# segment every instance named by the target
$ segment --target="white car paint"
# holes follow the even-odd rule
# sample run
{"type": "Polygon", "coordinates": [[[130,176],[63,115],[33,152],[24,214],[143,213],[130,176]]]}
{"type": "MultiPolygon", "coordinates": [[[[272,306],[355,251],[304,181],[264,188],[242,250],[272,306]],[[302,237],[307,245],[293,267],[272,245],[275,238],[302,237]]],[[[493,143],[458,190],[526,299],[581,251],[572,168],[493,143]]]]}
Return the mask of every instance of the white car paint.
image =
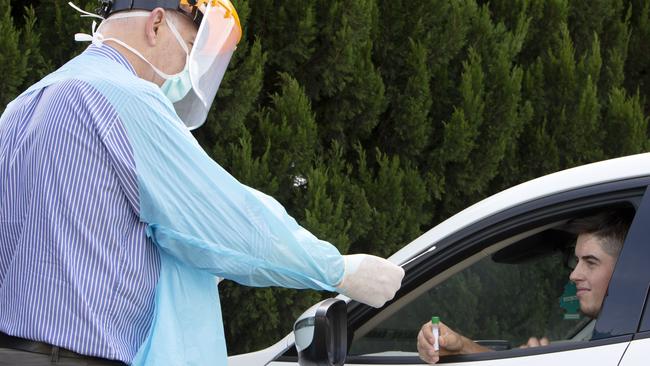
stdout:
{"type": "Polygon", "coordinates": [[[650,337],[645,339],[635,340],[631,342],[622,359],[619,366],[629,366],[646,365],[650,364],[650,337]]]}
{"type": "MultiPolygon", "coordinates": [[[[444,366],[467,366],[468,364],[480,366],[518,366],[522,365],[531,366],[564,365],[613,366],[618,365],[622,355],[625,353],[624,361],[628,360],[628,352],[626,352],[627,342],[622,343],[553,353],[549,353],[519,357],[480,361],[453,363],[445,363],[444,366]]],[[[634,356],[630,355],[629,363],[621,363],[620,366],[639,366],[647,363],[648,357],[648,350],[650,346],[650,338],[646,343],[638,345],[638,351],[634,356]]],[[[286,362],[272,362],[267,364],[269,366],[296,366],[296,363],[286,362]]],[[[387,366],[409,366],[402,364],[381,364],[387,366]]],[[[346,363],[346,366],[359,366],[368,364],[360,364],[346,363]]],[[[422,365],[422,363],[412,364],[415,365],[422,365]]],[[[252,365],[255,363],[251,363],[247,365],[252,365]]]]}
{"type": "MultiPolygon", "coordinates": [[[[454,363],[445,363],[444,366],[464,366],[473,365],[480,366],[518,366],[522,365],[529,366],[568,365],[611,366],[617,365],[626,348],[628,343],[616,344],[598,347],[591,347],[583,349],[518,357],[497,359],[493,360],[478,361],[454,363]]],[[[291,365],[296,366],[296,364],[271,362],[269,366],[291,365]]],[[[346,363],[346,366],[359,366],[363,364],[356,364],[346,363]]],[[[421,362],[413,365],[421,365],[424,363],[421,362]]],[[[641,363],[637,363],[629,365],[641,365],[641,363]]],[[[405,366],[404,364],[400,364],[395,366],[405,366]]]]}

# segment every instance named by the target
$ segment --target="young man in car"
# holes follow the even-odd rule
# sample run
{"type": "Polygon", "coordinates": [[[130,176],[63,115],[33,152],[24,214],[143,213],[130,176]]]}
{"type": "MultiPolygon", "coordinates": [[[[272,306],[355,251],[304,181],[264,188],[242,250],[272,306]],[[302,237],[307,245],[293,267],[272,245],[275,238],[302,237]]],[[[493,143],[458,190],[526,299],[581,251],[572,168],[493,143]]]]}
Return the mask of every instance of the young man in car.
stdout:
{"type": "MultiPolygon", "coordinates": [[[[620,210],[603,212],[595,215],[573,220],[569,224],[569,230],[577,235],[575,251],[576,265],[569,278],[576,286],[581,312],[591,318],[597,318],[601,308],[617,259],[622,247],[633,216],[632,212],[620,210]]],[[[469,354],[489,351],[491,350],[476,343],[440,322],[439,352],[434,350],[434,340],[431,323],[427,322],[422,326],[417,339],[417,346],[420,357],[427,363],[435,363],[439,361],[439,357],[444,355],[469,354]]],[[[522,348],[548,345],[549,341],[546,337],[539,339],[532,336],[522,348]]]]}

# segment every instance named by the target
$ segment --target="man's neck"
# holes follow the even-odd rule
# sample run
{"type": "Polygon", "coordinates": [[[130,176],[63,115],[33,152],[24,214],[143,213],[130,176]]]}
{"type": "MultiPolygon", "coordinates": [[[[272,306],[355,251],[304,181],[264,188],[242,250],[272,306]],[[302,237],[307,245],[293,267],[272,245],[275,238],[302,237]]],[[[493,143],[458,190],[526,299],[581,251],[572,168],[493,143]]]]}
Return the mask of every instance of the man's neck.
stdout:
{"type": "Polygon", "coordinates": [[[162,84],[158,80],[160,79],[153,70],[151,66],[146,62],[129,50],[123,46],[113,41],[108,40],[104,41],[121,54],[131,65],[135,71],[138,77],[156,84],[159,86],[162,84]]]}

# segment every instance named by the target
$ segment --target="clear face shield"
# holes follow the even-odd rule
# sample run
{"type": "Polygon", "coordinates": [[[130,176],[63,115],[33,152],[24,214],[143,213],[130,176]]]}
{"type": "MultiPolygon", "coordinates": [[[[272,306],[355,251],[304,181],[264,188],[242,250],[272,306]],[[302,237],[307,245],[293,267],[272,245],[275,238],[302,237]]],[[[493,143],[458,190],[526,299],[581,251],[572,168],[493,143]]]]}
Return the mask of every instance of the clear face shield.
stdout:
{"type": "Polygon", "coordinates": [[[196,9],[202,13],[202,19],[189,58],[189,69],[192,88],[185,97],[174,103],[175,110],[189,129],[195,129],[202,125],[205,121],[231,58],[242,35],[241,27],[237,13],[229,0],[210,0],[201,2],[196,9]]]}

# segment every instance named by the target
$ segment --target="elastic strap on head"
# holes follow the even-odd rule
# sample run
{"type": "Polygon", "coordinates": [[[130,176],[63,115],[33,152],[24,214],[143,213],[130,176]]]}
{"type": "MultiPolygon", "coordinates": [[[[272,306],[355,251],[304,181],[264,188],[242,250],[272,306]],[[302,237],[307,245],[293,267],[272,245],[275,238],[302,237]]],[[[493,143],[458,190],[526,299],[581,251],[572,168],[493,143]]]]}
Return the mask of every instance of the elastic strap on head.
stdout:
{"type": "MultiPolygon", "coordinates": [[[[101,47],[104,41],[112,41],[124,47],[141,59],[150,65],[155,72],[164,79],[168,79],[174,76],[164,72],[147,60],[139,51],[122,41],[113,37],[106,38],[101,34],[100,29],[104,22],[113,20],[137,17],[147,17],[150,15],[150,11],[138,11],[136,10],[113,15],[103,21],[97,29],[97,23],[93,20],[92,31],[92,35],[81,33],[75,34],[75,41],[82,42],[91,42],[96,46],[101,47]]],[[[177,39],[186,53],[186,63],[189,62],[189,51],[181,36],[174,25],[172,20],[168,20],[166,15],[165,20],[168,24],[170,29],[177,39]]],[[[87,13],[85,11],[81,10],[73,4],[68,3],[74,8],[83,13],[87,13]]]]}
{"type": "Polygon", "coordinates": [[[82,14],[81,17],[91,17],[98,18],[104,20],[105,18],[103,16],[91,13],[84,10],[75,5],[72,1],[69,1],[68,4],[70,6],[82,14]]]}

